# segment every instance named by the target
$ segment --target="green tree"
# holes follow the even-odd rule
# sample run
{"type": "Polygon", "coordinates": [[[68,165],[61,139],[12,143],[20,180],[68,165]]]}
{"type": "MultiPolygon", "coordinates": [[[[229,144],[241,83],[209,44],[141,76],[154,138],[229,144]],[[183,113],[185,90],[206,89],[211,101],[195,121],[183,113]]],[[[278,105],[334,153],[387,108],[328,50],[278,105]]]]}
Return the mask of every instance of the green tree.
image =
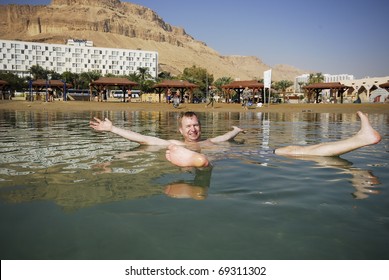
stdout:
{"type": "Polygon", "coordinates": [[[185,68],[183,72],[179,77],[179,79],[185,80],[195,84],[199,86],[199,88],[194,92],[195,96],[202,97],[205,95],[203,94],[207,92],[207,86],[212,85],[214,80],[214,79],[213,75],[208,73],[206,69],[199,67],[193,66],[190,68],[185,68]]]}
{"type": "Polygon", "coordinates": [[[152,77],[149,72],[149,68],[145,67],[138,67],[137,70],[139,74],[141,80],[146,81],[144,80],[152,79],[152,77]]]}
{"type": "MultiPolygon", "coordinates": [[[[308,80],[308,85],[317,83],[321,83],[325,81],[323,74],[321,73],[317,73],[315,74],[310,74],[308,80]]],[[[310,102],[312,92],[308,92],[308,102],[310,102]]],[[[318,99],[319,93],[320,92],[315,91],[316,95],[316,100],[318,99]]]]}
{"type": "Polygon", "coordinates": [[[126,78],[130,80],[131,81],[139,83],[140,81],[140,77],[139,73],[133,72],[135,73],[132,73],[126,76],[126,78]]]}
{"type": "Polygon", "coordinates": [[[27,88],[27,80],[23,78],[20,78],[18,75],[4,71],[0,71],[0,80],[2,80],[7,81],[11,90],[21,91],[26,88],[27,88]]]}
{"type": "Polygon", "coordinates": [[[149,68],[145,67],[138,67],[137,71],[138,73],[138,80],[139,86],[142,92],[148,92],[150,91],[152,86],[154,83],[153,77],[151,76],[149,72],[149,68]]]}
{"type": "Polygon", "coordinates": [[[318,73],[314,74],[311,73],[309,76],[308,83],[309,84],[319,83],[324,82],[324,77],[322,73],[318,73]]]}
{"type": "Polygon", "coordinates": [[[74,74],[73,73],[69,71],[66,71],[62,73],[61,76],[62,80],[66,81],[68,83],[73,83],[73,78],[74,74]]]}
{"type": "Polygon", "coordinates": [[[62,77],[60,76],[62,75],[52,70],[51,70],[46,73],[49,75],[50,75],[50,79],[53,80],[61,80],[62,77]]]}
{"type": "Polygon", "coordinates": [[[66,81],[67,83],[71,83],[73,88],[80,88],[78,87],[79,81],[79,74],[70,72],[68,71],[64,71],[61,76],[63,81],[66,81]]]}
{"type": "Polygon", "coordinates": [[[165,71],[163,71],[159,73],[158,76],[158,81],[167,80],[173,80],[175,77],[170,74],[172,73],[165,71]]]}
{"type": "Polygon", "coordinates": [[[283,96],[283,102],[285,102],[286,98],[286,89],[294,84],[292,83],[294,82],[287,80],[282,80],[274,83],[274,88],[280,91],[282,91],[281,92],[283,96]]]}
{"type": "Polygon", "coordinates": [[[32,76],[33,80],[42,79],[47,79],[47,77],[48,71],[44,69],[44,68],[39,65],[34,65],[30,67],[30,72],[32,76]]]}
{"type": "Polygon", "coordinates": [[[229,77],[220,77],[222,78],[218,78],[213,84],[216,88],[217,92],[219,95],[223,95],[223,98],[230,98],[226,96],[225,96],[223,91],[222,86],[231,83],[233,80],[233,78],[229,77]]]}
{"type": "Polygon", "coordinates": [[[93,81],[98,80],[101,76],[101,74],[99,72],[95,71],[89,71],[87,72],[82,72],[79,76],[79,86],[82,88],[89,88],[89,84],[93,81]]]}
{"type": "Polygon", "coordinates": [[[298,82],[299,88],[300,93],[302,89],[302,88],[306,83],[299,81],[301,82],[298,82]]]}

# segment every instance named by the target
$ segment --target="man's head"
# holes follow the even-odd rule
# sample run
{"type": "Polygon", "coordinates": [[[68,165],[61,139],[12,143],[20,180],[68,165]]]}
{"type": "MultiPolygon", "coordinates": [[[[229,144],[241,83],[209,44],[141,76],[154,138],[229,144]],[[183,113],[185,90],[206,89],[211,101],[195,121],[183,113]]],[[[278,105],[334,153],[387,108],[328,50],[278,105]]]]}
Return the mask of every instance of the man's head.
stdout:
{"type": "Polygon", "coordinates": [[[180,115],[180,117],[179,121],[180,125],[179,130],[185,140],[185,142],[196,142],[200,141],[201,135],[201,125],[195,112],[185,112],[180,115]]]}

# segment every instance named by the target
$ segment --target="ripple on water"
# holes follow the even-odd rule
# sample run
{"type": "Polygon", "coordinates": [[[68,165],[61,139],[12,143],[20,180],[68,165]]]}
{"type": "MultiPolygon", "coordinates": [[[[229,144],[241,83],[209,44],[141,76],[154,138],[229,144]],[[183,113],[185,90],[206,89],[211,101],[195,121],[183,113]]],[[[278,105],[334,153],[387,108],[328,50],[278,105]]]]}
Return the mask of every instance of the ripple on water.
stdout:
{"type": "Polygon", "coordinates": [[[108,116],[116,125],[152,135],[173,139],[180,137],[176,126],[178,113],[142,112],[103,112],[54,114],[46,113],[9,112],[0,114],[0,205],[2,209],[1,253],[4,258],[78,258],[93,258],[103,255],[105,259],[177,258],[246,259],[388,259],[389,255],[386,247],[388,232],[388,189],[389,175],[387,171],[388,137],[387,131],[388,115],[370,115],[374,126],[381,130],[384,139],[378,145],[357,150],[338,159],[294,159],[277,156],[271,153],[271,149],[289,144],[311,144],[342,139],[355,133],[360,125],[353,114],[279,114],[255,112],[239,113],[200,113],[204,136],[213,137],[231,129],[234,124],[248,131],[232,141],[207,152],[214,166],[207,170],[183,169],[166,162],[163,150],[149,150],[109,133],[96,133],[87,126],[92,115],[108,116]],[[176,196],[167,196],[167,189],[179,191],[176,196]],[[366,238],[370,232],[374,232],[374,238],[366,238]]]}

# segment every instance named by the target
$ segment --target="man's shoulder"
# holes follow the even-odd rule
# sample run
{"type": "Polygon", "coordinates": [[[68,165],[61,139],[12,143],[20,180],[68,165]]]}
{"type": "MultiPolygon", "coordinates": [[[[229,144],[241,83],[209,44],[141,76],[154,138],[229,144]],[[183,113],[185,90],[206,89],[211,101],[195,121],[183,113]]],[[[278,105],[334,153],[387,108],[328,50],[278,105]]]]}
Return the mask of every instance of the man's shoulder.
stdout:
{"type": "Polygon", "coordinates": [[[210,138],[208,139],[202,140],[198,142],[200,145],[207,145],[214,144],[214,141],[213,143],[212,138],[210,138]]]}
{"type": "Polygon", "coordinates": [[[168,142],[172,143],[170,144],[179,145],[185,145],[185,143],[181,141],[172,139],[173,140],[168,140],[168,142]]]}

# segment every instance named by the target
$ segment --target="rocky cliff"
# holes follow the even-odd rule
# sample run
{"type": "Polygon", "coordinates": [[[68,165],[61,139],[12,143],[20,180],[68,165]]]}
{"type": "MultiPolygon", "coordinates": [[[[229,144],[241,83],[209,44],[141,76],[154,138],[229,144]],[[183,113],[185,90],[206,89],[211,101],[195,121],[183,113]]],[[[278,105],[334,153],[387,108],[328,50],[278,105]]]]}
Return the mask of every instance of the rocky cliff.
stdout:
{"type": "MultiPolygon", "coordinates": [[[[52,0],[51,4],[46,6],[16,5],[0,5],[0,38],[4,39],[34,41],[52,43],[65,43],[68,38],[74,38],[92,40],[95,46],[134,49],[154,50],[159,52],[160,69],[176,74],[182,72],[185,67],[197,66],[206,68],[215,78],[226,76],[243,80],[257,78],[262,78],[263,72],[271,68],[256,57],[236,56],[222,56],[216,51],[210,48],[203,42],[198,41],[186,33],[183,28],[172,26],[165,21],[149,8],[130,3],[117,0],[52,0]]],[[[290,66],[281,65],[273,67],[273,80],[279,80],[283,79],[294,80],[295,76],[305,72],[290,66]]]]}

